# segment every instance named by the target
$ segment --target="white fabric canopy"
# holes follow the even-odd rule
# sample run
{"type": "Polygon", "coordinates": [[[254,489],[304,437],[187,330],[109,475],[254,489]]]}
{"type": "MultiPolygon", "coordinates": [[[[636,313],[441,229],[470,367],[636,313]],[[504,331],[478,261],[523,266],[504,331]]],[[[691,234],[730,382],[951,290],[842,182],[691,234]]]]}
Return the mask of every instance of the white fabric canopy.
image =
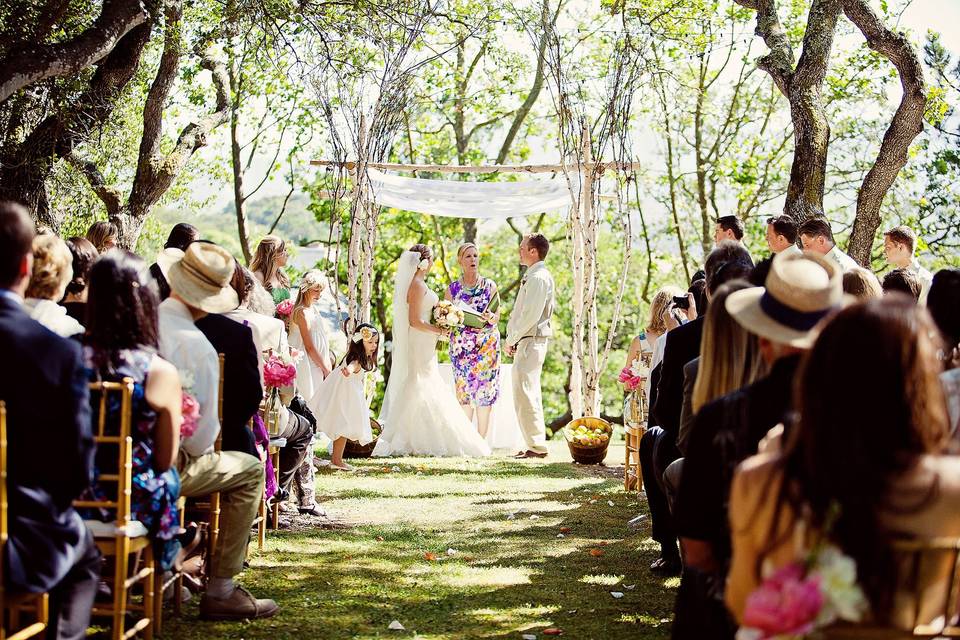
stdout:
{"type": "Polygon", "coordinates": [[[541,213],[548,210],[571,207],[572,202],[566,179],[561,177],[552,181],[532,180],[524,182],[472,182],[411,178],[385,173],[375,169],[367,169],[371,185],[371,198],[375,204],[438,216],[481,219],[501,219],[541,213]]]}

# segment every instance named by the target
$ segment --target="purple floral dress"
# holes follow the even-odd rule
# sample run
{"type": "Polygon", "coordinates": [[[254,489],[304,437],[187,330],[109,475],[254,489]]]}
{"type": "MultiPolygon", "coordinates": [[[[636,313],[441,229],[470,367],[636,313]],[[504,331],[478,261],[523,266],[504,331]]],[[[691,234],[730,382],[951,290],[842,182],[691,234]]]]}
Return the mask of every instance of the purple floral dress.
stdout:
{"type": "MultiPolygon", "coordinates": [[[[454,373],[457,397],[460,404],[482,407],[491,406],[496,402],[499,396],[500,342],[499,327],[491,326],[480,329],[462,326],[454,329],[450,336],[449,353],[454,373]]],[[[492,280],[483,277],[475,287],[467,287],[458,279],[450,285],[448,292],[454,303],[464,303],[478,313],[485,312],[496,293],[496,288],[492,280]]]]}
{"type": "MultiPolygon", "coordinates": [[[[161,473],[153,468],[153,431],[158,417],[145,398],[147,376],[154,352],[146,349],[121,350],[113,355],[112,362],[105,362],[108,356],[85,346],[84,351],[85,365],[89,381],[121,382],[126,376],[134,381],[131,433],[133,444],[132,458],[131,517],[143,524],[154,541],[160,563],[164,569],[170,569],[180,547],[177,537],[180,527],[177,503],[180,491],[180,478],[175,466],[161,473]]],[[[115,497],[116,484],[111,482],[100,484],[98,479],[101,474],[117,472],[117,446],[108,446],[96,453],[94,479],[89,492],[98,500],[115,497]]],[[[120,395],[111,393],[107,408],[107,433],[118,433],[121,415],[120,395]]],[[[92,419],[96,421],[99,409],[99,395],[91,394],[92,419]]],[[[108,514],[84,513],[85,518],[107,519],[108,514]]]]}

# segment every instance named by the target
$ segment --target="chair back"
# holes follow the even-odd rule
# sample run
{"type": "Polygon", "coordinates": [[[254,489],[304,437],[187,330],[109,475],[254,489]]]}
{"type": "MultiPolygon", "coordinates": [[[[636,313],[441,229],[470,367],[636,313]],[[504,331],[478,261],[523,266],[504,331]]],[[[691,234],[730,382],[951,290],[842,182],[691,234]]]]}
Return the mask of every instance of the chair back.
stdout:
{"type": "Polygon", "coordinates": [[[219,369],[218,384],[218,401],[217,405],[218,417],[218,422],[220,425],[220,430],[215,441],[214,448],[215,452],[220,452],[222,448],[223,410],[224,402],[224,383],[225,355],[222,353],[218,353],[218,365],[219,369]]]}
{"type": "Polygon", "coordinates": [[[95,408],[96,427],[93,431],[99,458],[102,451],[116,449],[117,461],[116,472],[99,473],[97,480],[101,487],[112,484],[116,486],[115,498],[109,496],[102,498],[91,497],[74,501],[74,506],[78,508],[107,510],[115,513],[115,526],[119,529],[125,530],[131,520],[132,470],[132,456],[133,444],[131,432],[132,424],[132,398],[135,384],[131,378],[124,378],[122,382],[94,382],[89,384],[91,403],[95,408]],[[115,425],[108,419],[111,400],[119,402],[119,424],[115,425]]]}
{"type": "MultiPolygon", "coordinates": [[[[7,485],[7,437],[6,406],[4,401],[0,399],[0,603],[4,599],[4,571],[3,560],[5,556],[5,548],[8,538],[8,508],[7,485]]],[[[2,615],[2,609],[0,609],[0,615],[2,615]]]]}

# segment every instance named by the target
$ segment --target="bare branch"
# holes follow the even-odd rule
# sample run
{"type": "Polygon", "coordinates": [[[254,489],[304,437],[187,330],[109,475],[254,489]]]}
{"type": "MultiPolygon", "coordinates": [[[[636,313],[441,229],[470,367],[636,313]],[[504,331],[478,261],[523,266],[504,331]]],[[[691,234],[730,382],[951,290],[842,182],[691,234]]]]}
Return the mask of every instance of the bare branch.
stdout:
{"type": "Polygon", "coordinates": [[[122,205],[121,192],[117,189],[107,184],[103,175],[93,162],[79,157],[71,152],[65,159],[85,177],[91,188],[103,203],[109,215],[116,215],[120,210],[122,205]]]}

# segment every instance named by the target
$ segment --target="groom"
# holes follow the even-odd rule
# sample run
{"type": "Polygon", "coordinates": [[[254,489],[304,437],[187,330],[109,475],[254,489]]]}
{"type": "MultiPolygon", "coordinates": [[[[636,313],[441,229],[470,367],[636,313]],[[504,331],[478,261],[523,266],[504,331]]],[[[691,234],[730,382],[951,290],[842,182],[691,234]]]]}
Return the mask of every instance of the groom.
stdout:
{"type": "Polygon", "coordinates": [[[546,237],[539,233],[526,235],[519,246],[519,262],[527,268],[521,284],[513,310],[508,322],[505,353],[514,358],[512,378],[515,407],[527,449],[517,454],[515,458],[544,458],[547,454],[545,427],[541,394],[541,372],[547,351],[548,339],[552,334],[550,319],[554,309],[554,280],[543,262],[549,250],[549,243],[546,237]]]}

